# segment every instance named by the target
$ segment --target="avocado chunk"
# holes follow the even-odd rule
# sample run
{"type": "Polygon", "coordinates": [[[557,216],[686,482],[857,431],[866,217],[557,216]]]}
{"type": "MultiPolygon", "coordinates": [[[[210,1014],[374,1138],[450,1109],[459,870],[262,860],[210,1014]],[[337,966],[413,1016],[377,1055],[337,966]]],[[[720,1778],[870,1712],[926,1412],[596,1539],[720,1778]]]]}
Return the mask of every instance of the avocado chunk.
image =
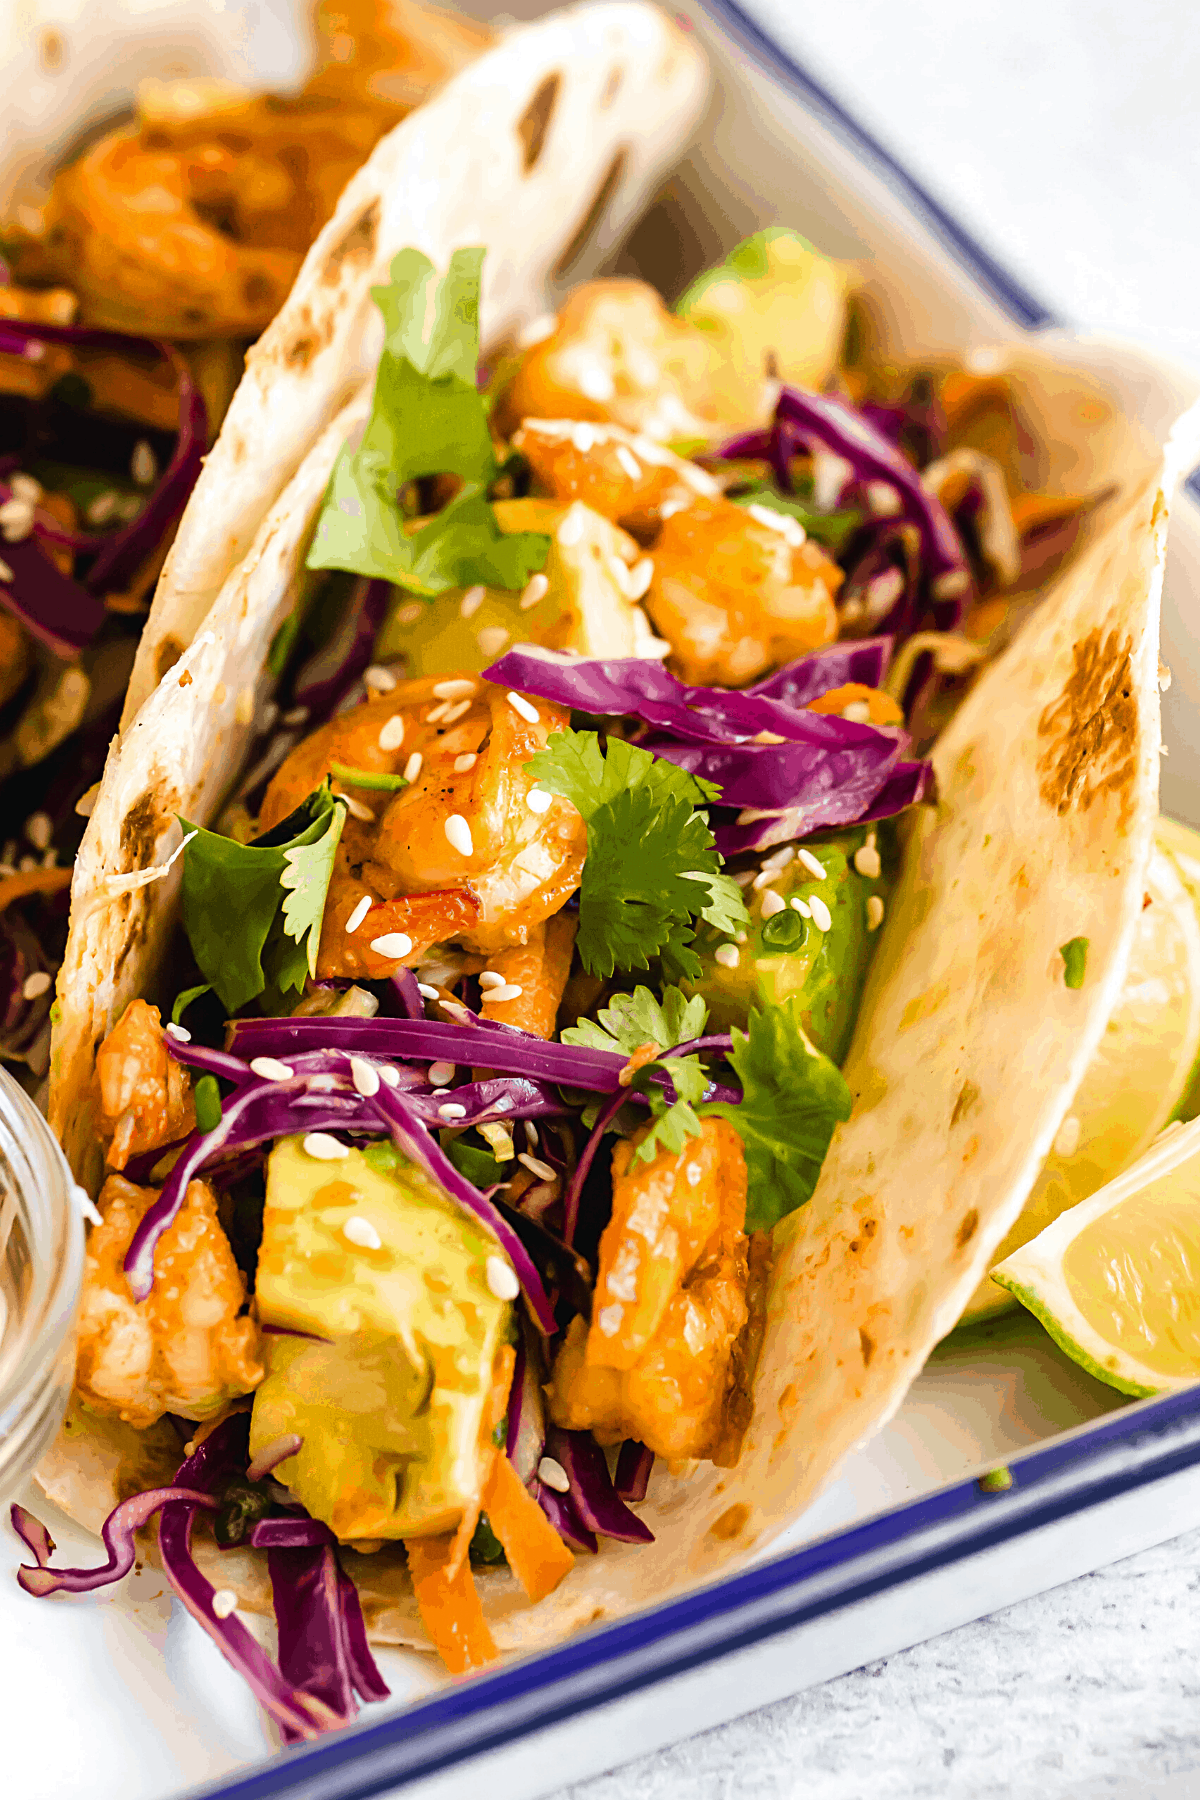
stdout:
{"type": "Polygon", "coordinates": [[[867,902],[874,894],[886,902],[890,886],[887,870],[890,860],[883,833],[875,831],[868,847],[868,828],[856,828],[803,846],[826,872],[820,878],[796,855],[759,889],[745,889],[752,920],[734,968],[715,961],[715,950],[727,940],[706,929],[695,943],[704,967],[698,981],[683,984],[688,992],[701,994],[709,1007],[710,1031],[744,1027],[753,1006],[780,1003],[798,995],[803,1028],[815,1046],[840,1065],[848,1049],[876,936],[869,926],[867,902]],[[810,908],[814,897],[829,910],[829,929],[789,907],[763,918],[763,903],[770,892],[789,903],[796,898],[810,908]],[[854,866],[855,854],[868,848],[864,863],[873,868],[870,847],[880,856],[881,875],[871,879],[854,866]]]}
{"type": "Polygon", "coordinates": [[[307,1336],[264,1334],[268,1375],[255,1394],[251,1428],[251,1456],[290,1432],[302,1436],[302,1448],[276,1471],[300,1501],[342,1539],[407,1537],[452,1530],[478,1492],[480,1447],[498,1352],[511,1332],[512,1308],[489,1291],[485,1260],[497,1252],[496,1242],[414,1165],[401,1157],[370,1159],[357,1149],[335,1164],[308,1156],[298,1136],[278,1141],[270,1156],[255,1295],[260,1323],[307,1336]]]}
{"type": "Polygon", "coordinates": [[[536,604],[522,610],[522,593],[488,587],[475,596],[465,619],[461,610],[467,590],[453,589],[424,602],[407,593],[397,593],[374,648],[377,661],[404,656],[410,678],[462,671],[481,671],[517,642],[604,658],[636,656],[654,635],[641,607],[627,596],[614,569],[618,561],[625,567],[642,555],[638,546],[623,530],[583,504],[532,498],[495,502],[495,511],[502,532],[542,532],[552,539],[543,572],[549,587],[536,604]],[[559,529],[569,513],[574,516],[566,545],[559,541],[559,529]]]}

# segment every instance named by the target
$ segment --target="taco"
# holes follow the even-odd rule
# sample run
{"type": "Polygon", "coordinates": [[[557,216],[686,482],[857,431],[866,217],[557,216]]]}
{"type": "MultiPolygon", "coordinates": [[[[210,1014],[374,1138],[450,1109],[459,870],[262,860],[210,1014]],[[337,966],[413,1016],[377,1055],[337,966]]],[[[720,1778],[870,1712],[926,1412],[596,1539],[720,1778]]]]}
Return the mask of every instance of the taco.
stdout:
{"type": "MultiPolygon", "coordinates": [[[[496,229],[440,162],[452,119],[462,171],[513,149],[478,102],[492,76],[513,119],[550,75],[604,101],[618,23],[640,44],[609,104],[670,69],[679,121],[702,85],[689,49],[655,13],[605,6],[531,29],[469,68],[354,180],[252,366],[184,522],[142,646],[181,641],[113,748],[77,865],[52,1072],[51,1119],[96,1205],[81,1318],[77,1400],[39,1479],[49,1497],[105,1533],[106,1566],[56,1571],[44,1527],[18,1509],[33,1594],[102,1586],[128,1570],[149,1519],[171,1584],[289,1736],[310,1737],[387,1691],[367,1641],[431,1648],[457,1673],[663,1598],[761,1549],[809,1504],[849,1449],[886,1420],[938,1338],[953,1326],[1025,1200],[1116,1004],[1141,913],[1157,808],[1159,606],[1168,496],[1190,445],[1186,428],[1156,443],[1047,347],[999,347],[980,374],[871,356],[854,275],[781,226],[757,235],[667,307],[637,281],[587,282],[548,315],[509,260],[522,208],[519,166],[488,190],[496,229]],[[301,371],[280,351],[314,329],[327,257],[368,214],[376,220],[301,371]],[[275,1610],[279,1660],[266,1656],[240,1614],[275,1610]],[[494,342],[484,379],[476,362],[489,291],[494,342]]],[[[566,110],[563,167],[574,171],[576,109],[566,110]]]]}

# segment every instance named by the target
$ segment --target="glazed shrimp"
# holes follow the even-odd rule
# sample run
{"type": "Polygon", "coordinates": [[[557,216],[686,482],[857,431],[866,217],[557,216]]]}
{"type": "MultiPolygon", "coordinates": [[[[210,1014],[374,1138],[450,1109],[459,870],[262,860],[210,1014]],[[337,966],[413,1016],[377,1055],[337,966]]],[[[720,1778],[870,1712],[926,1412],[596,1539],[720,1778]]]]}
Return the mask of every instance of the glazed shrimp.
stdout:
{"type": "Polygon", "coordinates": [[[721,491],[712,476],[649,438],[616,425],[565,419],[527,419],[513,436],[513,445],[530,463],[536,492],[558,500],[577,501],[624,527],[643,542],[652,537],[664,516],[688,506],[697,495],[713,498],[721,491]]]}
{"type": "Polygon", "coordinates": [[[334,778],[334,790],[348,795],[350,806],[326,906],[318,966],[319,975],[379,977],[420,960],[434,945],[450,941],[483,953],[527,943],[531,930],[558,912],[580,882],[587,830],[569,802],[530,796],[535,784],[524,767],[553,731],[568,724],[567,712],[542,700],[514,702],[504,690],[470,675],[411,681],[323,726],[289,756],[268,788],[261,823],[266,830],[286,816],[337,764],[370,774],[401,774],[408,784],[392,795],[334,778]]]}
{"type": "Polygon", "coordinates": [[[560,913],[530,930],[527,943],[500,950],[488,959],[488,969],[503,977],[503,987],[487,987],[481,982],[481,1016],[520,1028],[545,1039],[552,1036],[570,968],[578,921],[574,915],[560,913]]]}
{"type": "Polygon", "coordinates": [[[128,1006],[119,1023],[110,1031],[96,1056],[99,1136],[108,1143],[107,1160],[110,1167],[122,1170],[132,1156],[170,1144],[194,1129],[195,1115],[188,1073],[168,1055],[165,1034],[158,1009],[138,998],[128,1006]]]}

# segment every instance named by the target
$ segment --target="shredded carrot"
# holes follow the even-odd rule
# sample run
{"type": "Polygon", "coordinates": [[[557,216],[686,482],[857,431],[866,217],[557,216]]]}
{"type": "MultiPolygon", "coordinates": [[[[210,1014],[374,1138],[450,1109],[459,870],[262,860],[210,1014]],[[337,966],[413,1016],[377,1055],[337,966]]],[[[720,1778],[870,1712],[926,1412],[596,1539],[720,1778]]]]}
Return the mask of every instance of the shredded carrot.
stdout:
{"type": "Polygon", "coordinates": [[[36,893],[51,894],[68,886],[73,872],[70,868],[39,868],[19,873],[0,879],[0,912],[16,901],[36,893]]]}
{"type": "Polygon", "coordinates": [[[451,1579],[455,1578],[467,1557],[482,1506],[482,1494],[487,1485],[496,1456],[495,1436],[497,1428],[505,1418],[515,1362],[515,1352],[512,1346],[505,1344],[498,1349],[494,1365],[492,1386],[481,1417],[476,1495],[473,1503],[465,1508],[453,1537],[447,1572],[451,1579]]]}
{"type": "Polygon", "coordinates": [[[904,717],[901,707],[883,690],[852,682],[830,690],[808,703],[807,709],[820,714],[839,714],[851,703],[867,703],[870,715],[869,722],[880,725],[904,724],[904,717]]]}
{"type": "Polygon", "coordinates": [[[405,1541],[409,1571],[421,1616],[434,1646],[451,1674],[463,1674],[496,1658],[498,1653],[485,1620],[469,1562],[464,1561],[453,1575],[449,1573],[454,1544],[453,1534],[416,1538],[405,1541]]]}
{"type": "Polygon", "coordinates": [[[483,1506],[493,1531],[503,1547],[510,1567],[532,1603],[539,1601],[553,1591],[574,1565],[574,1556],[537,1503],[506,1456],[497,1455],[483,1497],[483,1506]]]}

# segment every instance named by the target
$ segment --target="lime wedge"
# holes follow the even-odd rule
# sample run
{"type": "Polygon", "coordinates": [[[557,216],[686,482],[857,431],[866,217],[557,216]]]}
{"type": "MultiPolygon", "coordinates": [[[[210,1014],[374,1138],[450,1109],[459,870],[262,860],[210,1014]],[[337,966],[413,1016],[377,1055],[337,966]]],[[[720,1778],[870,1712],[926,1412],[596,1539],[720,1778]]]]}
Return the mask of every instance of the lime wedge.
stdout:
{"type": "Polygon", "coordinates": [[[992,1277],[1034,1313],[1067,1354],[1093,1375],[1125,1393],[1142,1396],[1179,1388],[1200,1379],[1200,1119],[1186,1125],[1173,1124],[1137,1163],[1097,1193],[1065,1213],[994,1269],[992,1277]]]}
{"type": "MultiPolygon", "coordinates": [[[[1174,856],[1162,848],[1164,827],[1186,832],[1172,822],[1160,821],[1159,847],[1153,850],[1145,882],[1149,902],[1140,915],[1126,980],[1103,1037],[1021,1215],[998,1248],[994,1261],[1001,1261],[1134,1162],[1173,1116],[1190,1083],[1200,1048],[1200,930],[1195,903],[1174,856]]],[[[1004,1310],[1013,1302],[990,1277],[984,1277],[961,1317],[963,1322],[1004,1310]]],[[[1198,882],[1200,892],[1200,857],[1194,857],[1198,882]]]]}

